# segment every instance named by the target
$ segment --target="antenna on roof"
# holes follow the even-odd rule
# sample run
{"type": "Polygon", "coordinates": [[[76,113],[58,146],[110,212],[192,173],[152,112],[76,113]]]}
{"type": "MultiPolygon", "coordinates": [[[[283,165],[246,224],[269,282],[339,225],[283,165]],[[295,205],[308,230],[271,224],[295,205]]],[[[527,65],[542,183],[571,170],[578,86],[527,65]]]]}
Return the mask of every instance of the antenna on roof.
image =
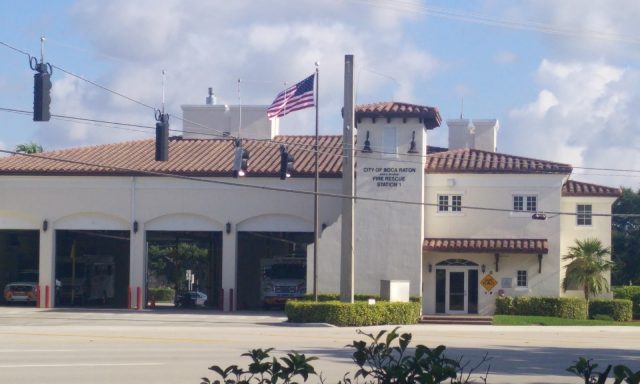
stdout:
{"type": "Polygon", "coordinates": [[[464,101],[464,96],[461,96],[461,102],[460,119],[464,118],[463,117],[464,101]]]}
{"type": "Polygon", "coordinates": [[[165,76],[166,72],[163,68],[162,73],[162,109],[161,113],[164,114],[165,110],[165,76]]]}

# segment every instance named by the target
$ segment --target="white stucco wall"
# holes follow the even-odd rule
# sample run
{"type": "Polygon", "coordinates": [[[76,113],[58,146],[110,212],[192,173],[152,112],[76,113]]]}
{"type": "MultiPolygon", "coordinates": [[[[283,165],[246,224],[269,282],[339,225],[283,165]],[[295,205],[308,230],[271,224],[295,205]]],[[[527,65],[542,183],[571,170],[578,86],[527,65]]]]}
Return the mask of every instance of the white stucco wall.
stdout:
{"type": "MultiPolygon", "coordinates": [[[[576,245],[575,240],[583,240],[589,238],[599,238],[604,247],[611,247],[611,216],[592,216],[592,226],[578,226],[576,216],[574,215],[563,215],[559,218],[561,225],[561,232],[560,241],[561,255],[566,255],[570,247],[576,245]]],[[[616,198],[587,196],[583,197],[566,196],[561,198],[561,211],[568,213],[576,213],[578,204],[588,204],[592,205],[592,214],[610,214],[612,205],[616,198]]],[[[566,272],[566,265],[571,261],[561,260],[560,275],[560,280],[564,279],[566,272]]],[[[569,296],[583,297],[582,291],[570,290],[562,294],[569,296]]],[[[605,297],[612,297],[611,292],[603,295],[605,297]]],[[[607,273],[606,277],[610,282],[611,274],[607,273]]]]}
{"type": "MultiPolygon", "coordinates": [[[[556,296],[560,295],[560,271],[561,243],[560,238],[561,224],[559,217],[550,218],[545,221],[532,220],[530,212],[515,213],[511,212],[464,209],[460,212],[437,213],[437,198],[439,194],[462,195],[462,205],[469,207],[486,207],[507,210],[511,210],[513,206],[513,195],[536,195],[539,211],[556,212],[561,210],[561,187],[567,175],[469,174],[427,174],[425,180],[425,202],[430,205],[425,207],[424,238],[525,238],[548,239],[549,251],[542,259],[542,273],[538,273],[538,257],[534,254],[500,254],[499,271],[495,271],[495,258],[493,253],[484,254],[462,253],[425,253],[424,265],[432,264],[435,272],[435,264],[443,260],[460,258],[470,260],[486,267],[486,274],[479,273],[479,281],[490,272],[499,284],[490,292],[479,286],[479,308],[481,313],[487,314],[493,312],[495,305],[495,299],[501,288],[504,295],[521,295],[556,296]],[[528,270],[529,283],[527,288],[515,288],[517,270],[528,270]],[[513,278],[513,289],[502,288],[502,278],[513,278]]],[[[428,273],[425,267],[425,280],[423,308],[426,313],[435,313],[435,273],[428,273]]]]}
{"type": "MultiPolygon", "coordinates": [[[[3,177],[0,192],[0,229],[40,229],[40,284],[52,286],[54,270],[55,229],[114,229],[131,231],[130,285],[134,291],[138,287],[144,287],[144,275],[146,260],[144,235],[146,230],[186,230],[223,231],[223,287],[226,292],[236,284],[236,235],[238,228],[248,230],[312,230],[313,214],[313,196],[168,178],[140,177],[17,177],[3,177]],[[233,229],[229,235],[224,232],[226,223],[231,223],[233,229]],[[41,230],[44,219],[48,221],[48,231],[41,230]],[[138,233],[132,231],[134,220],[138,222],[138,233]]],[[[285,182],[275,178],[246,178],[242,179],[217,179],[252,185],[259,185],[313,192],[313,179],[289,179],[285,182]]],[[[320,199],[319,221],[331,227],[339,218],[339,205],[333,197],[320,199]]],[[[319,244],[320,252],[339,254],[339,237],[329,236],[334,231],[325,231],[319,244]]],[[[340,179],[320,179],[320,192],[340,193],[340,179]]],[[[329,289],[334,279],[320,276],[318,281],[329,289]]],[[[137,305],[133,296],[133,307],[137,305]]]]}
{"type": "Polygon", "coordinates": [[[357,148],[361,149],[368,131],[373,153],[358,152],[356,164],[356,196],[399,201],[404,203],[390,203],[375,201],[357,200],[355,206],[355,293],[380,294],[380,280],[408,280],[410,284],[410,296],[420,296],[422,284],[422,243],[424,164],[427,135],[423,125],[417,118],[404,120],[400,118],[374,120],[365,118],[358,123],[357,148]],[[408,154],[414,131],[417,154],[408,154]],[[389,144],[395,142],[396,148],[390,148],[389,144]],[[380,152],[397,152],[392,154],[380,152]]]}
{"type": "MultiPolygon", "coordinates": [[[[358,150],[363,145],[365,131],[370,130],[370,140],[374,150],[380,150],[384,127],[394,126],[398,154],[359,154],[357,165],[356,196],[402,201],[413,204],[403,204],[358,200],[356,204],[355,293],[379,294],[381,280],[410,280],[411,295],[424,295],[424,313],[435,313],[435,264],[450,258],[464,258],[485,266],[484,275],[492,274],[500,284],[490,292],[478,287],[480,313],[493,313],[495,295],[499,294],[561,296],[562,257],[577,238],[599,237],[606,247],[610,245],[610,217],[593,216],[593,225],[587,228],[575,226],[575,216],[551,216],[545,221],[532,220],[530,213],[501,212],[467,209],[459,213],[437,213],[437,194],[459,194],[463,196],[462,205],[512,210],[513,194],[534,195],[538,196],[538,210],[550,212],[575,212],[576,204],[592,204],[594,213],[609,213],[614,198],[593,198],[561,197],[560,191],[566,175],[423,174],[423,157],[406,154],[414,130],[418,148],[426,148],[426,132],[417,121],[379,121],[375,124],[364,122],[359,123],[358,150]],[[501,254],[497,271],[493,254],[422,253],[422,242],[425,237],[470,238],[548,238],[549,252],[542,259],[542,273],[538,273],[538,257],[533,254],[501,254]],[[529,284],[527,288],[516,288],[515,278],[518,270],[528,270],[529,284]],[[377,185],[388,174],[404,177],[399,185],[377,185]],[[502,287],[502,278],[513,278],[512,288],[502,287]],[[432,264],[432,274],[423,265],[432,264]],[[384,168],[405,169],[386,172],[384,168]]],[[[313,231],[313,196],[167,178],[145,177],[35,177],[3,176],[0,180],[0,229],[32,229],[40,231],[40,284],[53,286],[55,238],[56,229],[114,229],[131,231],[130,258],[130,287],[144,287],[146,261],[145,232],[149,230],[222,231],[222,286],[225,292],[236,287],[237,231],[313,231]],[[132,231],[133,221],[138,222],[138,233],[132,231]],[[225,233],[226,223],[231,223],[231,233],[225,233]],[[48,222],[48,230],[43,230],[43,220],[48,222]]],[[[340,285],[341,200],[335,197],[320,197],[319,221],[326,226],[320,236],[318,262],[318,291],[322,293],[338,293],[340,285]]],[[[313,179],[248,178],[237,179],[213,179],[245,184],[267,186],[306,191],[313,191],[313,179]]],[[[320,192],[341,194],[341,179],[320,179],[320,192]]],[[[314,254],[309,246],[307,291],[312,292],[314,254]]]]}
{"type": "Polygon", "coordinates": [[[279,121],[277,117],[270,121],[266,116],[267,105],[183,105],[183,138],[188,139],[209,139],[219,137],[225,132],[237,137],[261,139],[270,139],[279,133],[279,121]]]}

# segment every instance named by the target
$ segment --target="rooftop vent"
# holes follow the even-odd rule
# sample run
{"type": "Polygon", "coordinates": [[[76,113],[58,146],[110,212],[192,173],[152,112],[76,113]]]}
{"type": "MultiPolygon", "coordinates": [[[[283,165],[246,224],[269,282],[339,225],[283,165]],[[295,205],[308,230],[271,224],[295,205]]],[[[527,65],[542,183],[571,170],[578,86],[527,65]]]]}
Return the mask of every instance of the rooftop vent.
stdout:
{"type": "Polygon", "coordinates": [[[213,92],[212,87],[209,87],[208,90],[208,95],[206,98],[206,104],[209,105],[216,105],[217,101],[216,100],[215,94],[213,92]]]}

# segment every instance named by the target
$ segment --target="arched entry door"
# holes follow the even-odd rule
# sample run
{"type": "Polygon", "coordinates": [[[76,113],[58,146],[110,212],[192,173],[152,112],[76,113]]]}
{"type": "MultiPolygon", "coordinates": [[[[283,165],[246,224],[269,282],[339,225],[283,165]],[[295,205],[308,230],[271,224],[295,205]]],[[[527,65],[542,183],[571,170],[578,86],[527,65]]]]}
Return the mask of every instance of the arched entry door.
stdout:
{"type": "Polygon", "coordinates": [[[478,264],[464,259],[449,259],[436,264],[436,313],[455,314],[478,313],[478,264]]]}

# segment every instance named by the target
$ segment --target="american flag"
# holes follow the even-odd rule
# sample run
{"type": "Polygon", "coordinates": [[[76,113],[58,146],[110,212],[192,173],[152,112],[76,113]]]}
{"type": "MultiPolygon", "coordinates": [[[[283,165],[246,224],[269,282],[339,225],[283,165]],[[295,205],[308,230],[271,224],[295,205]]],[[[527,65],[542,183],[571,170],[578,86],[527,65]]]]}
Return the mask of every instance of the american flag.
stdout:
{"type": "Polygon", "coordinates": [[[314,97],[314,85],[315,73],[300,82],[286,89],[278,94],[267,110],[267,116],[270,120],[275,117],[281,117],[291,112],[310,107],[315,106],[314,97]]]}

